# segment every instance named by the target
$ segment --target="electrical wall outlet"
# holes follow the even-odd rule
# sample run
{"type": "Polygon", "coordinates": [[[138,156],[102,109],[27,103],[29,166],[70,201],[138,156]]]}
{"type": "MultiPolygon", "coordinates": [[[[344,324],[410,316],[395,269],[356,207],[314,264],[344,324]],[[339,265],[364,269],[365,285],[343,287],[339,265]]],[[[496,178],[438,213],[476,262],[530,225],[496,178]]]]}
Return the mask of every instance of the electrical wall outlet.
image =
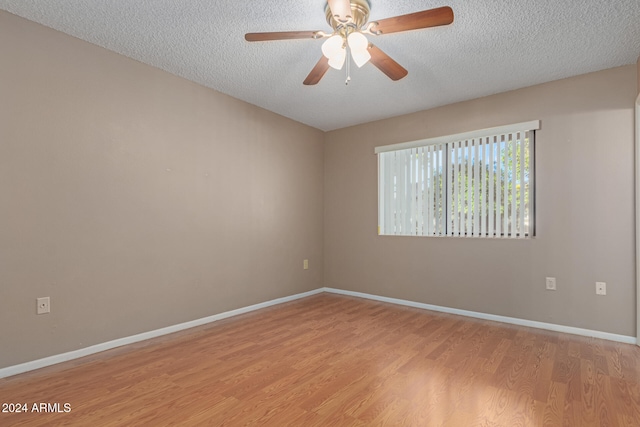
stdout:
{"type": "Polygon", "coordinates": [[[556,290],[556,278],[554,277],[546,277],[546,289],[549,290],[556,290]]]}
{"type": "Polygon", "coordinates": [[[603,296],[606,295],[606,283],[604,282],[596,282],[596,294],[599,295],[603,296]]]}
{"type": "Polygon", "coordinates": [[[50,313],[50,297],[40,297],[42,298],[37,298],[37,314],[43,314],[50,313]]]}
{"type": "Polygon", "coordinates": [[[307,259],[303,260],[303,268],[304,270],[308,270],[309,268],[309,261],[310,260],[307,259]]]}

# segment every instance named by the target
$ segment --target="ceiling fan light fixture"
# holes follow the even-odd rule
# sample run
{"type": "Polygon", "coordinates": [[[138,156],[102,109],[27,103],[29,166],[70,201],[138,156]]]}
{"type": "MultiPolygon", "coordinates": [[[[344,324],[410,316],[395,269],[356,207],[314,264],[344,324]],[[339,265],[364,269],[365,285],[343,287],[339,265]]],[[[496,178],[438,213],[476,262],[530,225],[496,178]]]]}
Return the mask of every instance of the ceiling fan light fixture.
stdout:
{"type": "Polygon", "coordinates": [[[368,41],[365,35],[360,32],[354,32],[348,35],[348,43],[349,47],[353,50],[366,49],[368,45],[368,41]]]}
{"type": "Polygon", "coordinates": [[[354,61],[358,67],[361,67],[367,63],[371,59],[371,55],[368,51],[368,47],[369,43],[366,37],[363,33],[357,32],[349,34],[347,41],[354,61]]]}
{"type": "Polygon", "coordinates": [[[329,59],[337,55],[339,55],[342,50],[344,50],[344,41],[341,35],[336,34],[330,37],[323,43],[322,48],[322,52],[325,57],[329,59]]]}
{"type": "Polygon", "coordinates": [[[333,68],[339,70],[341,70],[345,62],[346,56],[346,49],[343,48],[333,56],[334,57],[329,58],[328,64],[333,68]]]}
{"type": "Polygon", "coordinates": [[[371,56],[367,50],[361,51],[356,51],[352,50],[351,55],[355,63],[359,68],[366,64],[371,58],[371,56]]]}
{"type": "Polygon", "coordinates": [[[337,69],[341,69],[345,61],[346,56],[346,52],[344,40],[342,36],[338,34],[332,36],[325,41],[322,46],[322,52],[325,57],[329,59],[328,64],[333,68],[337,69]]]}

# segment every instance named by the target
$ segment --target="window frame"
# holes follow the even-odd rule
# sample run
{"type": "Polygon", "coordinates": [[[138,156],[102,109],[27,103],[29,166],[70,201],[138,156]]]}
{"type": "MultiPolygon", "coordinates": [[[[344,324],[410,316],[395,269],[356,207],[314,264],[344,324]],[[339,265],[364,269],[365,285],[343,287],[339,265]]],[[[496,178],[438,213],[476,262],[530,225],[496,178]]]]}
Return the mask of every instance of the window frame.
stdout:
{"type": "MultiPolygon", "coordinates": [[[[536,231],[536,218],[535,201],[536,183],[535,170],[536,132],[540,130],[540,120],[520,123],[425,139],[375,147],[374,151],[377,157],[378,167],[378,235],[393,236],[453,237],[507,238],[512,239],[529,239],[535,237],[536,231]],[[451,228],[451,222],[454,216],[451,211],[453,195],[448,185],[451,181],[452,161],[450,157],[450,147],[463,142],[492,137],[494,145],[497,141],[495,137],[521,133],[522,145],[526,139],[525,135],[529,132],[529,144],[528,151],[529,159],[528,175],[530,186],[528,197],[528,216],[529,222],[527,231],[512,235],[510,230],[506,235],[504,230],[500,229],[500,234],[494,229],[493,233],[477,233],[475,227],[473,233],[467,232],[456,234],[451,228]],[[382,190],[385,178],[381,173],[384,169],[380,154],[390,152],[418,148],[428,147],[429,146],[441,146],[444,158],[442,165],[447,167],[441,173],[446,176],[446,186],[443,190],[445,211],[443,220],[444,228],[437,230],[437,234],[397,233],[384,233],[384,228],[382,220],[384,216],[383,209],[388,211],[388,206],[384,202],[384,195],[382,190]]],[[[523,160],[526,153],[523,147],[521,154],[523,160]]],[[[509,201],[515,206],[515,199],[509,201]]],[[[523,201],[525,195],[520,193],[523,201]]],[[[438,218],[433,218],[438,224],[438,218]]],[[[474,218],[474,222],[478,219],[474,218]]]]}

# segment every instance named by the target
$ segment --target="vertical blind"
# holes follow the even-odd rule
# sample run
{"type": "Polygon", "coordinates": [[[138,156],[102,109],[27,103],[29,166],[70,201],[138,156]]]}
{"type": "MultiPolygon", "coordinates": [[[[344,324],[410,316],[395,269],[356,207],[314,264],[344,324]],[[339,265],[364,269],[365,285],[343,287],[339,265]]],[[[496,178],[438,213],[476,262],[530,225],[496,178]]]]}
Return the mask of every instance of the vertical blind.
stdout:
{"type": "Polygon", "coordinates": [[[377,148],[379,169],[379,234],[397,235],[492,237],[523,238],[533,236],[534,136],[540,122],[529,122],[521,124],[456,135],[377,148]]]}

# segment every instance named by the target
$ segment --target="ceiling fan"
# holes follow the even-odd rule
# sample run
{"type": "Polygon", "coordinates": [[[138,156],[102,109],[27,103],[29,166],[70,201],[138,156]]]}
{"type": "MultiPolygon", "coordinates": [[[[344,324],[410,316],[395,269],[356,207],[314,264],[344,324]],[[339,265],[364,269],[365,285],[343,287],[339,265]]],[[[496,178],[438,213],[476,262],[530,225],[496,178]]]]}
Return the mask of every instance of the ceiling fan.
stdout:
{"type": "Polygon", "coordinates": [[[330,67],[341,70],[346,61],[349,68],[350,56],[359,68],[369,61],[393,80],[400,80],[408,74],[407,70],[378,48],[368,41],[366,35],[376,36],[398,32],[452,24],[454,17],[452,9],[447,6],[369,22],[370,6],[369,0],[327,0],[325,11],[327,21],[333,29],[332,34],[321,31],[298,31],[247,33],[244,38],[250,42],[297,39],[314,39],[327,38],[322,47],[323,55],[304,81],[304,85],[314,85],[318,83],[330,67]]]}

